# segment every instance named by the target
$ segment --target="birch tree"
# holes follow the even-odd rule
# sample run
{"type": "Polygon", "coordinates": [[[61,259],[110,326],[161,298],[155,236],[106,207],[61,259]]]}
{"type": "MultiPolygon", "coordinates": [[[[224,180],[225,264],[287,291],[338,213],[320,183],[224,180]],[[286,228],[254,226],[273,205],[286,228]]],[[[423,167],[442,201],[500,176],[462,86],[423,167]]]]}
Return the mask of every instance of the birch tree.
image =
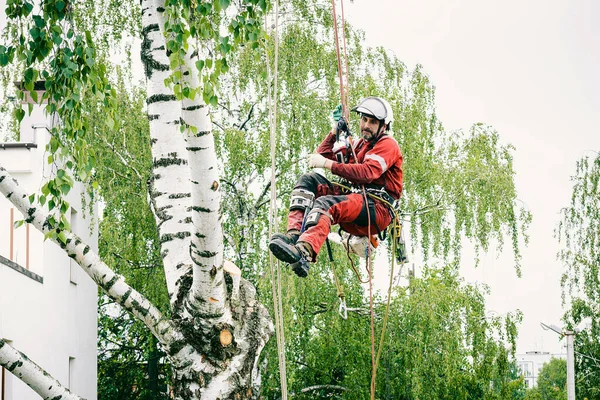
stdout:
{"type": "MultiPolygon", "coordinates": [[[[0,190],[24,216],[25,222],[30,223],[63,248],[113,300],[144,323],[161,344],[172,367],[174,397],[180,399],[257,398],[259,389],[258,357],[273,329],[266,309],[258,303],[254,287],[239,276],[239,269],[230,264],[227,273],[224,269],[222,230],[219,214],[220,203],[219,172],[207,104],[216,105],[219,76],[228,69],[228,57],[241,43],[257,48],[262,38],[261,22],[268,5],[264,0],[244,1],[232,4],[227,0],[206,2],[143,0],[140,7],[130,5],[116,6],[109,2],[42,1],[38,3],[8,0],[6,12],[9,21],[6,43],[0,47],[0,65],[14,65],[22,78],[21,87],[36,101],[47,101],[46,112],[58,115],[61,125],[53,128],[48,151],[51,162],[59,166],[55,177],[46,183],[39,194],[26,194],[4,169],[0,166],[0,190]],[[148,193],[156,221],[162,261],[171,308],[169,318],[129,285],[71,232],[67,221],[62,215],[70,206],[61,196],[69,191],[74,177],[94,185],[92,179],[97,159],[88,137],[102,133],[91,129],[82,97],[95,99],[94,107],[105,112],[105,129],[118,129],[119,121],[114,119],[115,93],[109,82],[101,50],[111,48],[123,27],[118,22],[138,26],[142,37],[142,59],[146,74],[147,114],[150,125],[152,169],[148,193]],[[95,31],[88,25],[103,7],[115,13],[109,19],[113,29],[95,31]],[[44,80],[46,91],[40,100],[33,88],[38,79],[44,80]]],[[[44,398],[77,398],[38,367],[32,367],[25,356],[1,341],[0,363],[26,382],[44,398]]],[[[16,109],[16,118],[22,119],[26,110],[16,109]]]]}

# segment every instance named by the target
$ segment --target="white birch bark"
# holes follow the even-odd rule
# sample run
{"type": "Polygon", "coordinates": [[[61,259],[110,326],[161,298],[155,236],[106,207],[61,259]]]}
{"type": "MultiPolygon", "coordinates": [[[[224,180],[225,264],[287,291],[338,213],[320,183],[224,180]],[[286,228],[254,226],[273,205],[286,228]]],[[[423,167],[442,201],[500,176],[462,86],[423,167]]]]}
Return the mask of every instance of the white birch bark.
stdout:
{"type": "Polygon", "coordinates": [[[142,60],[146,68],[147,84],[147,111],[149,120],[153,163],[153,172],[151,180],[151,199],[154,209],[161,246],[161,252],[171,305],[177,308],[176,302],[183,300],[179,297],[187,294],[191,280],[190,239],[192,227],[189,211],[192,206],[190,188],[190,171],[187,166],[185,137],[180,133],[181,113],[181,103],[177,101],[171,90],[165,86],[164,81],[171,73],[165,47],[165,41],[159,26],[155,5],[152,0],[143,0],[142,5],[142,18],[144,38],[142,46],[142,60]]]}
{"type": "Polygon", "coordinates": [[[84,400],[84,399],[72,393],[57,380],[31,360],[24,354],[14,348],[0,338],[0,365],[10,372],[25,383],[45,400],[47,399],[74,400],[84,400]]]}

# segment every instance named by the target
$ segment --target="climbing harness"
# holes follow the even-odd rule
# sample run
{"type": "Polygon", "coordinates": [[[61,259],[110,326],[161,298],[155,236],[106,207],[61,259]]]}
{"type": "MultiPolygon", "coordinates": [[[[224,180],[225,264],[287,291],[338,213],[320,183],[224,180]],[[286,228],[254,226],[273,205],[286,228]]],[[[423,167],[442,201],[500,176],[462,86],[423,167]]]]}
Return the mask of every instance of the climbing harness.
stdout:
{"type": "MultiPolygon", "coordinates": [[[[273,229],[276,225],[277,208],[275,162],[276,138],[277,108],[278,86],[277,88],[278,64],[278,49],[279,45],[278,32],[278,1],[275,1],[274,10],[275,19],[274,23],[275,27],[273,91],[272,95],[270,85],[268,85],[269,118],[270,122],[270,145],[271,167],[271,191],[269,215],[270,222],[269,231],[269,236],[273,235],[273,229]]],[[[274,267],[273,253],[270,253],[270,271],[272,287],[272,291],[275,319],[275,327],[277,342],[277,349],[280,375],[281,391],[282,400],[287,400],[288,396],[287,387],[285,348],[284,324],[282,312],[280,266],[274,267]]],[[[271,77],[268,51],[266,51],[266,60],[267,74],[271,77]]],[[[265,15],[265,26],[268,26],[267,19],[265,15]]]]}

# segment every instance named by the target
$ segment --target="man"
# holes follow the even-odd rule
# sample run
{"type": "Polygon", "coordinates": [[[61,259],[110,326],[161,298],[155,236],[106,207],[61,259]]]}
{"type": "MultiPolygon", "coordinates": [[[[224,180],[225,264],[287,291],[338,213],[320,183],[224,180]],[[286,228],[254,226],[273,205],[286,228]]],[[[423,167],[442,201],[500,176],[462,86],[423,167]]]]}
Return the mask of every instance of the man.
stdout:
{"type": "MultiPolygon", "coordinates": [[[[287,234],[276,233],[271,239],[269,247],[275,257],[291,265],[295,273],[301,277],[307,277],[310,262],[314,262],[333,224],[339,224],[342,229],[355,236],[367,236],[369,232],[375,234],[383,230],[390,224],[392,217],[387,205],[381,201],[369,199],[368,206],[361,191],[345,193],[339,186],[333,184],[323,176],[313,171],[301,176],[292,192],[290,210],[288,217],[287,234]]],[[[353,146],[353,150],[347,163],[336,161],[334,146],[336,139],[336,129],[332,130],[318,147],[317,153],[310,156],[309,167],[329,169],[334,174],[348,181],[354,188],[361,188],[363,184],[368,192],[376,191],[379,196],[388,194],[394,200],[400,199],[402,189],[402,155],[397,142],[391,135],[391,124],[393,120],[393,112],[388,102],[378,97],[367,97],[351,110],[360,114],[360,129],[362,137],[353,146]]]]}

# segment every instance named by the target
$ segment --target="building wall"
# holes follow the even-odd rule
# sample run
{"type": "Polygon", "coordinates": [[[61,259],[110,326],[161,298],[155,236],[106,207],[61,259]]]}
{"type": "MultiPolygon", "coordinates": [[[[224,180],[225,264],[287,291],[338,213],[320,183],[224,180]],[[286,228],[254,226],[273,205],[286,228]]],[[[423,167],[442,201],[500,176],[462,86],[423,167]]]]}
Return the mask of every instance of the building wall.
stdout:
{"type": "Polygon", "coordinates": [[[530,388],[537,386],[537,381],[540,371],[544,364],[548,362],[553,358],[566,359],[567,354],[552,354],[548,352],[538,351],[532,351],[522,354],[516,354],[516,362],[521,374],[525,379],[527,387],[530,388]]]}
{"type": "MultiPolygon", "coordinates": [[[[97,286],[55,243],[43,240],[43,235],[32,226],[24,225],[16,229],[10,224],[12,204],[0,195],[0,336],[35,362],[75,393],[89,400],[97,399],[97,286]]],[[[46,179],[53,171],[46,161],[45,146],[49,138],[47,130],[42,127],[33,130],[32,126],[50,126],[52,121],[37,107],[30,116],[26,116],[22,122],[21,142],[37,142],[37,148],[3,148],[0,143],[0,162],[28,193],[38,192],[46,179]]],[[[81,201],[82,185],[71,190],[67,198],[73,209],[70,215],[73,230],[97,252],[97,229],[91,234],[89,218],[85,219],[81,201]]],[[[10,373],[0,371],[0,396],[0,400],[19,400],[40,399],[38,395],[10,373]]],[[[20,213],[13,210],[13,220],[24,219],[20,213]]]]}

